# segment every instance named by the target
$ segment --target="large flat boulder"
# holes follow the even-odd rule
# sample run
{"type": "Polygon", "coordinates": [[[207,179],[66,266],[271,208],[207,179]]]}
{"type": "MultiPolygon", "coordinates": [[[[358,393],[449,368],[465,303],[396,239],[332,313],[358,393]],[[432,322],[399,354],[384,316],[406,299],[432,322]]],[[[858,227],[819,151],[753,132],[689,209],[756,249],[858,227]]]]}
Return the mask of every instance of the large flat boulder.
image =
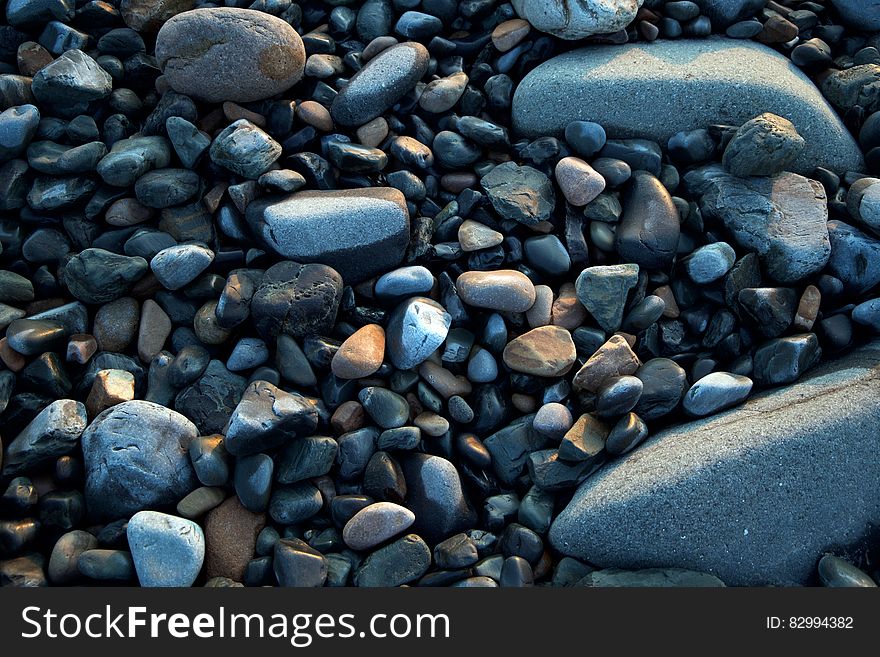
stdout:
{"type": "Polygon", "coordinates": [[[620,46],[592,46],[560,55],[537,67],[524,78],[514,94],[512,116],[515,133],[528,137],[549,135],[562,136],[566,125],[575,119],[599,122],[613,138],[645,137],[665,144],[674,133],[715,124],[739,125],[764,112],[771,112],[790,119],[808,144],[790,170],[807,175],[819,164],[836,171],[862,171],[864,164],[860,149],[833,109],[811,81],[784,56],[763,45],[748,41],[716,37],[701,40],[661,41],[620,46]]]}
{"type": "Polygon", "coordinates": [[[729,412],[662,431],[632,453],[611,464],[585,482],[551,527],[550,541],[557,550],[603,568],[677,567],[712,573],[729,585],[794,585],[812,582],[822,552],[855,547],[880,521],[880,341],[876,341],[818,369],[798,384],[762,394],[729,412]]]}

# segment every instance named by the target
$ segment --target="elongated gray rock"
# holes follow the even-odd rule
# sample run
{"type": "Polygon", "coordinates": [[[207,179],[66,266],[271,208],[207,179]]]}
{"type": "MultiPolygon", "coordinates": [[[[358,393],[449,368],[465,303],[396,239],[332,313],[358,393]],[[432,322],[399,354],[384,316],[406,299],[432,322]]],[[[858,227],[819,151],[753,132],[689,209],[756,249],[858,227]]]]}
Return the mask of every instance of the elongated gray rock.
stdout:
{"type": "Polygon", "coordinates": [[[16,438],[9,443],[3,465],[2,476],[7,477],[30,471],[74,450],[82,432],[86,429],[87,421],[86,409],[82,403],[69,399],[54,401],[38,414],[16,438]]]}
{"type": "Polygon", "coordinates": [[[582,120],[598,122],[612,138],[648,137],[664,145],[673,134],[719,123],[739,126],[762,112],[771,112],[790,119],[807,145],[790,170],[808,175],[819,164],[836,171],[861,171],[865,167],[859,148],[837,115],[812,82],[785,57],[767,47],[749,41],[714,37],[702,40],[660,41],[619,46],[593,46],[563,54],[537,67],[522,80],[513,98],[512,117],[515,132],[525,137],[562,136],[569,122],[582,120]]]}
{"type": "Polygon", "coordinates": [[[793,386],[754,397],[736,410],[662,431],[639,448],[587,480],[551,527],[550,542],[563,554],[583,559],[600,568],[628,568],[677,567],[712,573],[729,585],[791,585],[812,582],[818,560],[826,550],[836,551],[859,541],[880,518],[880,441],[876,428],[880,418],[880,341],[876,341],[818,369],[812,376],[793,386]]]}
{"type": "Polygon", "coordinates": [[[248,206],[246,216],[255,233],[261,237],[267,246],[282,256],[303,263],[321,263],[331,266],[341,274],[346,283],[356,283],[393,268],[402,262],[409,240],[410,221],[405,199],[402,193],[391,187],[353,190],[300,192],[286,197],[256,201],[248,206]]]}

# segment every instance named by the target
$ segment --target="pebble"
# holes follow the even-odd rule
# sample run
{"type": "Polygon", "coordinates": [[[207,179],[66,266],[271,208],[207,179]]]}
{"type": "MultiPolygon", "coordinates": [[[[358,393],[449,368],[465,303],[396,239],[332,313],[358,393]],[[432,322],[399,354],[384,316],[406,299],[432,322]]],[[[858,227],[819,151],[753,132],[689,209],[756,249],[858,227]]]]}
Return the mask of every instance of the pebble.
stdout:
{"type": "Polygon", "coordinates": [[[316,264],[302,264],[284,260],[267,269],[250,303],[250,309],[254,324],[261,336],[267,340],[273,340],[282,333],[296,337],[329,331],[335,320],[342,293],[342,279],[332,267],[316,264]]]}
{"type": "Polygon", "coordinates": [[[330,471],[336,460],[338,452],[338,444],[333,438],[322,436],[310,436],[295,440],[285,447],[276,460],[275,479],[280,483],[289,484],[324,476],[330,471]]]}
{"type": "Polygon", "coordinates": [[[431,562],[431,550],[422,538],[415,534],[409,534],[377,550],[369,555],[355,572],[354,579],[355,585],[361,587],[397,587],[417,580],[427,572],[431,562]]]}
{"type": "Polygon", "coordinates": [[[50,463],[55,459],[73,451],[87,424],[87,415],[85,406],[81,403],[70,399],[63,399],[51,402],[35,416],[17,436],[6,445],[2,473],[4,477],[21,474],[50,463]]]}
{"type": "Polygon", "coordinates": [[[389,429],[404,426],[409,418],[409,406],[405,398],[385,388],[371,386],[365,388],[358,394],[358,398],[366,411],[377,425],[384,429],[389,429]]]}
{"type": "Polygon", "coordinates": [[[98,547],[98,540],[91,534],[82,530],[76,530],[63,534],[57,541],[52,550],[46,572],[51,583],[58,585],[69,584],[78,580],[80,576],[79,567],[79,560],[82,554],[88,550],[92,550],[98,547]]]}
{"type": "Polygon", "coordinates": [[[260,200],[250,204],[246,211],[247,222],[280,256],[304,263],[320,262],[335,268],[347,283],[354,284],[394,268],[402,262],[410,237],[410,220],[404,196],[395,189],[379,187],[361,190],[300,192],[285,198],[260,200]]]}
{"type": "Polygon", "coordinates": [[[674,361],[667,358],[652,358],[639,367],[635,374],[642,382],[643,386],[641,395],[633,411],[646,420],[653,420],[669,414],[679,405],[687,387],[687,382],[685,370],[674,361]]]}
{"type": "Polygon", "coordinates": [[[490,248],[502,244],[504,240],[503,234],[483,224],[473,220],[465,219],[459,228],[457,236],[461,249],[465,252],[472,252],[490,248]]]}
{"type": "Polygon", "coordinates": [[[560,159],[555,168],[555,174],[556,180],[566,199],[570,204],[578,207],[585,206],[593,200],[605,189],[606,183],[603,177],[588,164],[579,158],[571,157],[560,159]]]}
{"type": "Polygon", "coordinates": [[[741,308],[755,323],[759,331],[768,337],[777,337],[786,331],[791,324],[797,308],[798,300],[796,291],[790,288],[747,288],[739,291],[738,300],[741,308]]]}
{"type": "Polygon", "coordinates": [[[409,370],[423,362],[441,346],[446,339],[453,319],[440,304],[423,297],[415,297],[401,303],[390,316],[386,329],[386,350],[391,361],[399,370],[409,370]]]}
{"type": "Polygon", "coordinates": [[[598,390],[596,402],[596,411],[599,417],[616,417],[626,414],[634,408],[640,399],[643,389],[643,382],[638,378],[631,375],[608,378],[598,390]]]}
{"type": "Polygon", "coordinates": [[[240,176],[250,179],[256,179],[266,172],[280,156],[282,151],[282,146],[261,129],[246,119],[240,119],[227,126],[213,141],[209,150],[209,156],[214,163],[227,169],[240,176]]]}
{"type": "Polygon", "coordinates": [[[189,520],[154,511],[139,511],[129,520],[126,532],[135,568],[141,587],[187,587],[192,585],[202,568],[205,551],[205,537],[200,526],[189,520]]]}
{"type": "Polygon", "coordinates": [[[171,152],[167,140],[159,136],[141,136],[117,140],[112,146],[110,152],[97,163],[97,172],[107,184],[119,187],[126,187],[132,185],[143,175],[152,170],[165,168],[171,163],[171,152]]]}
{"type": "Polygon", "coordinates": [[[36,132],[40,121],[40,112],[36,106],[29,104],[13,107],[9,107],[0,113],[0,162],[20,156],[28,146],[36,132]]]}
{"type": "Polygon", "coordinates": [[[469,80],[468,76],[463,72],[458,72],[448,77],[434,80],[426,86],[419,98],[419,104],[422,109],[432,113],[439,114],[449,111],[457,104],[464,93],[469,80]]]}
{"type": "Polygon", "coordinates": [[[648,428],[643,419],[635,413],[631,412],[620,418],[608,434],[605,444],[605,448],[608,453],[614,455],[622,455],[632,450],[646,439],[649,433],[648,428]]]}
{"type": "Polygon", "coordinates": [[[754,366],[753,377],[759,385],[769,386],[794,383],[806,371],[815,364],[821,355],[821,351],[817,336],[813,333],[807,333],[769,340],[759,347],[754,354],[754,366]]]}
{"type": "Polygon", "coordinates": [[[247,371],[258,367],[268,361],[269,357],[269,349],[266,343],[262,340],[258,338],[241,338],[236,343],[227,361],[227,369],[233,372],[247,371]]]}
{"type": "Polygon", "coordinates": [[[794,162],[804,149],[805,141],[797,132],[796,128],[789,120],[771,113],[764,113],[742,125],[728,144],[723,155],[723,166],[734,175],[743,177],[750,176],[770,176],[784,171],[794,162]]]}
{"type": "Polygon", "coordinates": [[[362,125],[378,117],[407,93],[412,90],[428,69],[429,59],[428,51],[421,44],[414,42],[406,42],[386,48],[369,60],[366,65],[351,78],[348,83],[335,97],[330,110],[334,121],[339,125],[353,127],[362,125]]]}
{"type": "Polygon", "coordinates": [[[328,566],[326,558],[317,550],[297,538],[283,538],[276,543],[272,562],[275,575],[280,586],[287,587],[323,587],[328,575],[328,566]]]}
{"type": "Polygon", "coordinates": [[[616,376],[630,375],[635,373],[641,364],[638,358],[632,350],[627,340],[619,335],[614,335],[599,348],[584,364],[574,377],[573,382],[575,387],[582,388],[591,392],[597,392],[604,382],[609,378],[616,376]]]}
{"type": "Polygon", "coordinates": [[[348,547],[354,550],[367,550],[383,543],[407,530],[415,520],[415,516],[412,511],[403,506],[389,502],[378,502],[365,507],[357,512],[345,525],[343,529],[343,539],[348,547]]]}
{"type": "Polygon", "coordinates": [[[473,528],[476,523],[476,514],[470,506],[464,494],[459,473],[451,462],[439,456],[424,454],[411,454],[402,459],[401,464],[407,486],[406,507],[415,514],[415,520],[411,528],[428,541],[437,542],[454,534],[473,528]]]}
{"type": "Polygon", "coordinates": [[[200,436],[189,444],[189,455],[195,472],[200,482],[206,486],[222,486],[229,480],[229,469],[228,456],[223,443],[223,435],[216,434],[208,436],[200,436]]]}
{"type": "Polygon", "coordinates": [[[688,274],[695,283],[702,284],[708,284],[720,279],[729,271],[736,261],[736,254],[733,248],[725,242],[716,242],[696,249],[684,262],[688,274]]]}
{"type": "Polygon", "coordinates": [[[700,417],[714,414],[743,402],[749,395],[753,386],[752,380],[747,377],[723,372],[712,372],[694,383],[684,396],[683,401],[683,408],[690,415],[700,417]]]}
{"type": "Polygon", "coordinates": [[[482,177],[480,182],[496,212],[504,218],[516,221],[528,226],[532,226],[549,219],[555,204],[555,194],[549,178],[539,171],[527,165],[519,166],[512,162],[507,162],[493,168],[490,172],[482,177]]]}
{"type": "Polygon", "coordinates": [[[77,564],[80,574],[88,578],[99,580],[119,581],[119,582],[131,580],[135,575],[135,570],[131,554],[124,549],[88,549],[81,553],[77,564]]]}
{"type": "Polygon", "coordinates": [[[86,401],[86,406],[89,416],[94,418],[106,409],[121,403],[133,400],[135,396],[135,380],[133,375],[129,372],[121,370],[107,369],[98,371],[86,401]]]}
{"type": "Polygon", "coordinates": [[[216,577],[226,577],[237,582],[243,581],[248,562],[254,557],[258,536],[267,522],[265,514],[252,512],[243,507],[234,495],[209,512],[204,520],[204,531],[206,548],[204,566],[205,576],[209,579],[216,577]]]}
{"type": "Polygon", "coordinates": [[[148,270],[147,261],[140,257],[131,257],[119,255],[99,248],[88,248],[73,256],[64,267],[63,280],[69,291],[76,299],[88,304],[103,304],[117,299],[125,295],[137,281],[141,279],[148,270]]]}
{"type": "Polygon", "coordinates": [[[188,443],[197,436],[197,428],[179,413],[147,401],[133,400],[109,408],[92,421],[81,437],[86,473],[86,501],[90,516],[97,518],[113,519],[126,516],[146,508],[174,503],[196,488],[196,479],[187,454],[188,443]]]}
{"type": "Polygon", "coordinates": [[[310,483],[302,482],[290,486],[274,487],[268,509],[269,515],[274,522],[283,525],[292,525],[300,523],[314,516],[321,510],[323,503],[320,491],[310,483]]]}
{"type": "Polygon", "coordinates": [[[850,563],[834,555],[826,554],[819,560],[818,571],[821,582],[826,587],[839,587],[852,588],[857,587],[876,588],[877,584],[864,572],[850,563]]]}
{"type": "Polygon", "coordinates": [[[288,22],[269,14],[248,9],[222,7],[195,9],[176,14],[163,23],[157,35],[155,53],[157,62],[167,83],[177,92],[207,102],[248,102],[266,99],[289,89],[302,78],[305,62],[305,52],[302,40],[288,22]],[[193,48],[190,44],[199,43],[199,39],[212,44],[209,48],[193,48]]]}
{"type": "Polygon", "coordinates": [[[863,294],[880,282],[880,266],[876,266],[878,253],[880,255],[880,241],[845,223],[837,220],[832,220],[827,223],[831,249],[831,254],[828,263],[828,272],[842,281],[847,292],[854,294],[863,294]]]}
{"type": "Polygon", "coordinates": [[[575,40],[598,34],[611,34],[623,29],[634,20],[642,3],[637,0],[586,0],[575,4],[567,3],[519,0],[513,0],[512,4],[518,15],[529,22],[536,29],[566,40],[575,40]]]}
{"type": "Polygon", "coordinates": [[[669,265],[674,257],[680,234],[680,222],[678,212],[669,194],[658,179],[648,173],[639,173],[633,177],[633,183],[628,192],[624,204],[625,210],[616,231],[615,247],[621,257],[646,269],[661,269],[669,265]]]}
{"type": "MultiPolygon", "coordinates": [[[[568,272],[571,267],[571,258],[565,247],[556,235],[542,235],[526,239],[523,244],[523,249],[526,261],[533,268],[540,273],[549,276],[560,276],[568,272]]],[[[552,297],[548,301],[552,304],[552,297]]]]}
{"type": "Polygon", "coordinates": [[[27,356],[38,355],[47,351],[51,351],[64,341],[66,334],[65,328],[60,322],[48,320],[20,319],[15,319],[8,326],[6,330],[7,345],[18,353],[27,356]]]}
{"type": "Polygon", "coordinates": [[[504,363],[513,370],[536,376],[549,377],[563,376],[571,369],[576,359],[575,345],[568,330],[557,326],[544,326],[532,330],[516,338],[507,344],[503,352],[504,363]]]}
{"type": "Polygon", "coordinates": [[[267,509],[270,502],[274,470],[274,462],[268,454],[259,453],[237,458],[233,480],[236,495],[245,509],[254,513],[262,513],[267,509]]]}
{"type": "Polygon", "coordinates": [[[636,263],[619,265],[595,266],[584,269],[577,279],[576,284],[577,298],[583,306],[606,332],[613,332],[620,328],[623,318],[628,293],[638,283],[639,267],[636,263]]]}
{"type": "Polygon", "coordinates": [[[531,25],[526,20],[520,19],[510,19],[499,24],[495,27],[491,34],[492,43],[499,52],[508,52],[517,46],[529,33],[531,29],[531,25]]]}
{"type": "Polygon", "coordinates": [[[33,95],[40,104],[54,111],[56,115],[66,118],[70,118],[87,112],[94,107],[95,102],[105,99],[112,92],[112,77],[93,59],[80,49],[72,49],[64,52],[52,62],[43,67],[34,75],[31,87],[33,95]]]}
{"type": "Polygon", "coordinates": [[[536,298],[534,285],[525,275],[518,271],[512,270],[484,271],[467,271],[458,277],[456,284],[461,299],[467,304],[476,307],[509,312],[526,312],[534,303],[536,298]]]}
{"type": "Polygon", "coordinates": [[[536,431],[552,439],[561,439],[569,430],[574,422],[570,411],[564,404],[554,402],[542,405],[536,413],[533,419],[533,426],[536,431]]]}
{"type": "Polygon", "coordinates": [[[288,393],[265,381],[256,381],[248,385],[235,409],[230,416],[225,433],[225,447],[230,454],[241,456],[253,454],[277,446],[294,435],[306,435],[317,427],[317,409],[302,396],[288,393]]]}

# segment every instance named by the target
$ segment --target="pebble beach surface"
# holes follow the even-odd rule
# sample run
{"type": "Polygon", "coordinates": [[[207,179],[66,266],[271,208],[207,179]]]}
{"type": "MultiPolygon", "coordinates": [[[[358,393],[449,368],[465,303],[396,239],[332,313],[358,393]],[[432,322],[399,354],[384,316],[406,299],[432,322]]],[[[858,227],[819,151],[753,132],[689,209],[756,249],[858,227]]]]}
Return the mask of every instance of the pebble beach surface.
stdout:
{"type": "Polygon", "coordinates": [[[880,5],[872,0],[257,0],[218,5],[195,0],[8,0],[0,30],[0,585],[283,586],[609,586],[780,585],[877,586],[879,547],[868,530],[880,522],[880,376],[880,174],[880,5]]]}

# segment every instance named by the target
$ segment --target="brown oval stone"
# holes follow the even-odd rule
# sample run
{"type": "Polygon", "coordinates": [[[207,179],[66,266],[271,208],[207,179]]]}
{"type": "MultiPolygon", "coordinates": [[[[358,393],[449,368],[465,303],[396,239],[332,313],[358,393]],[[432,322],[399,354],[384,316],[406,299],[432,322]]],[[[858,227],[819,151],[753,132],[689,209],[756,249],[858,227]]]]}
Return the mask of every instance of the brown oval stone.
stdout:
{"type": "Polygon", "coordinates": [[[156,38],[155,56],[168,84],[177,92],[208,102],[250,102],[269,98],[287,90],[302,78],[305,62],[305,52],[302,40],[290,24],[279,18],[263,12],[239,8],[215,7],[190,10],[176,15],[163,24],[156,38]]]}
{"type": "Polygon", "coordinates": [[[331,361],[331,369],[337,377],[345,379],[357,379],[369,376],[374,373],[381,367],[385,352],[385,333],[383,328],[376,324],[368,324],[355,332],[342,344],[331,361]]]}
{"type": "Polygon", "coordinates": [[[503,352],[503,359],[506,365],[516,371],[537,376],[552,377],[564,375],[570,370],[576,359],[576,348],[568,330],[558,326],[548,325],[531,330],[508,343],[503,352]]]}
{"type": "Polygon", "coordinates": [[[264,513],[253,513],[244,508],[237,497],[233,496],[208,513],[205,520],[204,530],[206,546],[205,563],[205,572],[208,579],[215,577],[226,577],[238,582],[242,581],[247,564],[254,556],[257,536],[266,524],[266,517],[264,513]]]}

